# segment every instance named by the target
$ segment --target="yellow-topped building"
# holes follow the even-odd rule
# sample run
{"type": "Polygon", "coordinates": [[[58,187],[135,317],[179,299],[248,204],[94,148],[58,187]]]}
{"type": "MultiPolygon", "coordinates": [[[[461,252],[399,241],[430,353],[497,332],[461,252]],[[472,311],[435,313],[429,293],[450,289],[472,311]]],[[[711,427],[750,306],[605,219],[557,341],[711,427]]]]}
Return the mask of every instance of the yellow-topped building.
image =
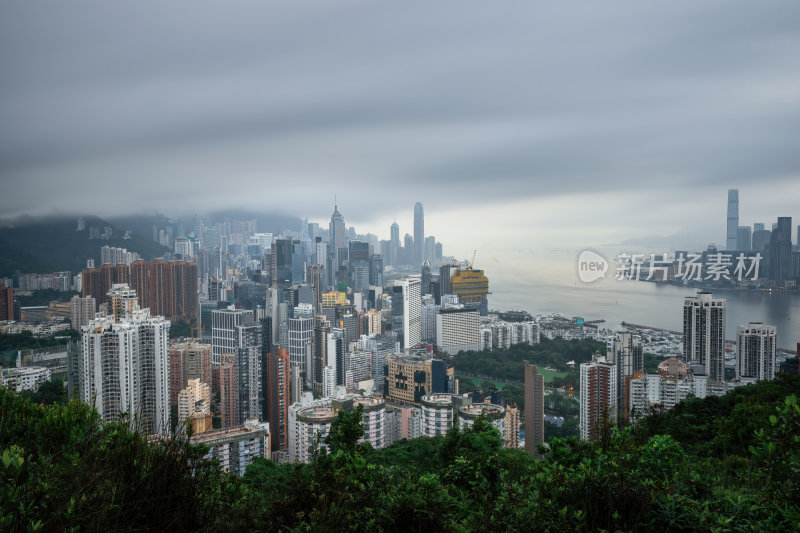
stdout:
{"type": "Polygon", "coordinates": [[[322,294],[322,306],[330,308],[338,306],[343,306],[347,305],[346,293],[342,292],[328,292],[322,294]]]}
{"type": "Polygon", "coordinates": [[[486,300],[489,293],[489,284],[488,279],[484,274],[484,270],[475,270],[467,268],[458,270],[453,273],[451,278],[452,294],[459,296],[461,304],[481,304],[486,300]]]}

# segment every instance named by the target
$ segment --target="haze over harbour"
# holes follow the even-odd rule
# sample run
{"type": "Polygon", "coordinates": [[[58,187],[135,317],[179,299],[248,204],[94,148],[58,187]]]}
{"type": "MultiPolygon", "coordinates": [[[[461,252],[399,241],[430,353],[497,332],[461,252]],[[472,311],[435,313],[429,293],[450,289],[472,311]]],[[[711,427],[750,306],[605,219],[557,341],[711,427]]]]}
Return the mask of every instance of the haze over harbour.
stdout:
{"type": "MultiPolygon", "coordinates": [[[[580,316],[588,320],[605,319],[605,326],[613,329],[623,321],[677,331],[682,329],[683,298],[695,295],[698,289],[648,282],[614,279],[612,270],[605,280],[592,284],[582,284],[576,275],[575,260],[580,250],[546,251],[540,252],[503,249],[482,260],[480,267],[486,269],[491,276],[489,308],[501,310],[520,309],[534,314],[561,313],[568,316],[580,316]]],[[[726,299],[726,339],[736,339],[736,326],[750,322],[762,322],[777,326],[778,348],[794,349],[800,336],[800,296],[795,292],[773,292],[734,290],[717,290],[713,295],[726,299]]]]}

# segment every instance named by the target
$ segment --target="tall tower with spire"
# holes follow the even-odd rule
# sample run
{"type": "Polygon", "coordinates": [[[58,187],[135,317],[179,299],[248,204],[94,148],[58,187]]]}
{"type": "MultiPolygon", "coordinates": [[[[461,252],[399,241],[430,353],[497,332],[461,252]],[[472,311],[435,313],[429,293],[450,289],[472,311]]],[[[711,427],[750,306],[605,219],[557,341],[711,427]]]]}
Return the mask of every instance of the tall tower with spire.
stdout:
{"type": "Polygon", "coordinates": [[[335,273],[339,271],[340,267],[339,258],[339,249],[346,249],[345,236],[346,231],[344,218],[338,210],[338,205],[335,204],[334,212],[332,214],[329,229],[329,263],[328,267],[329,275],[329,282],[332,283],[335,278],[335,273]]]}

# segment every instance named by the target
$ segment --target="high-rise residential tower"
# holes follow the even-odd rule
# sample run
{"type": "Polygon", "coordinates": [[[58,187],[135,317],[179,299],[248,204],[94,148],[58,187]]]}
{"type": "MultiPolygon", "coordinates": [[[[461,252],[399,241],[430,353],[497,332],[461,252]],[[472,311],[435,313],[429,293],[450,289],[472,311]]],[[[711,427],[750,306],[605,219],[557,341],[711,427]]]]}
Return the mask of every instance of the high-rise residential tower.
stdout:
{"type": "Polygon", "coordinates": [[[738,215],[738,206],[739,202],[738,197],[739,189],[728,189],[728,195],[727,218],[727,229],[726,250],[737,250],[738,215]]]}
{"type": "Polygon", "coordinates": [[[711,292],[699,291],[696,297],[686,297],[683,310],[683,361],[689,363],[695,363],[705,367],[706,374],[710,380],[724,381],[725,320],[726,312],[726,299],[713,298],[711,292]]]}
{"type": "Polygon", "coordinates": [[[617,378],[617,369],[615,364],[599,354],[594,354],[592,362],[580,364],[580,438],[584,440],[593,440],[599,437],[598,431],[603,421],[616,422],[618,409],[616,404],[617,378]]]}
{"type": "Polygon", "coordinates": [[[525,427],[525,449],[528,454],[535,457],[539,457],[538,447],[544,444],[544,380],[542,375],[538,373],[536,365],[526,364],[524,378],[524,405],[525,427]]]}
{"type": "MultiPolygon", "coordinates": [[[[81,328],[81,354],[78,360],[78,378],[77,391],[81,400],[95,407],[104,421],[118,420],[121,415],[127,413],[132,425],[141,423],[148,434],[168,434],[170,417],[168,340],[169,322],[160,316],[151,316],[148,309],[141,309],[134,301],[135,305],[125,306],[126,312],[93,320],[81,328]]],[[[115,287],[110,293],[114,291],[121,292],[129,288],[124,285],[115,287]]]]}
{"type": "Polygon", "coordinates": [[[424,215],[422,203],[417,202],[414,207],[414,259],[413,266],[420,266],[424,258],[424,243],[425,239],[424,230],[424,215]]]}
{"type": "Polygon", "coordinates": [[[737,326],[737,378],[741,379],[768,380],[774,379],[776,364],[776,327],[755,322],[737,326]]]}

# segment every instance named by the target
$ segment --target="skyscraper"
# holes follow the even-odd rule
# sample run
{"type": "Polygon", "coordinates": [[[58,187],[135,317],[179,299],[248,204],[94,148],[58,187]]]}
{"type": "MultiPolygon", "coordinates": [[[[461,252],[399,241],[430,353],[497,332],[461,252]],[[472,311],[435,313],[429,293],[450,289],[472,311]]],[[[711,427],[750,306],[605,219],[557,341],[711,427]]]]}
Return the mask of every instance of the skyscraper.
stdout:
{"type": "Polygon", "coordinates": [[[236,327],[237,345],[237,359],[236,363],[237,379],[237,425],[243,424],[248,420],[263,420],[261,399],[262,393],[261,366],[262,336],[262,328],[260,323],[250,322],[236,327]]]}
{"type": "Polygon", "coordinates": [[[788,280],[792,279],[792,260],[791,221],[791,217],[779,217],[776,228],[772,232],[769,244],[768,265],[769,263],[769,279],[774,281],[780,285],[788,280]]]}
{"type": "Polygon", "coordinates": [[[0,285],[0,320],[14,320],[14,301],[13,288],[0,285]]]}
{"type": "Polygon", "coordinates": [[[424,215],[422,203],[417,202],[414,207],[414,259],[413,266],[420,266],[424,258],[424,245],[425,241],[424,228],[424,215]]]}
{"type": "Polygon", "coordinates": [[[392,309],[393,331],[401,345],[401,350],[407,350],[420,342],[421,338],[421,296],[420,291],[421,283],[419,277],[396,281],[392,291],[392,309]]]}
{"type": "Polygon", "coordinates": [[[78,396],[84,402],[95,407],[104,421],[116,421],[124,413],[128,413],[132,425],[141,423],[146,433],[166,435],[170,430],[168,337],[169,322],[160,316],[151,316],[148,309],[142,309],[137,304],[126,307],[126,312],[118,315],[117,319],[112,315],[90,321],[88,325],[81,328],[81,354],[78,361],[78,396]]]}
{"type": "Polygon", "coordinates": [[[580,364],[580,438],[584,440],[592,440],[597,438],[599,426],[606,418],[611,422],[616,422],[618,409],[616,404],[617,378],[617,372],[616,365],[599,354],[594,354],[592,362],[580,364]]]}
{"type": "Polygon", "coordinates": [[[617,379],[616,403],[619,413],[625,416],[628,411],[628,384],[637,372],[644,372],[643,348],[641,337],[628,332],[622,332],[607,339],[606,361],[613,363],[616,367],[617,379]]]}
{"type": "Polygon", "coordinates": [[[525,440],[525,451],[530,455],[534,457],[539,457],[538,447],[544,444],[544,380],[542,375],[538,374],[537,365],[525,364],[524,391],[525,440]]]}
{"type": "Polygon", "coordinates": [[[213,380],[211,360],[211,345],[198,343],[194,341],[173,343],[169,346],[170,371],[170,400],[172,404],[176,402],[180,391],[188,386],[188,382],[193,379],[197,379],[211,386],[213,380]]]}
{"type": "Polygon", "coordinates": [[[738,189],[728,189],[728,195],[727,218],[727,231],[726,250],[732,251],[737,249],[738,214],[738,189]]]}
{"type": "Polygon", "coordinates": [[[339,250],[345,248],[345,222],[343,216],[338,210],[338,205],[335,205],[335,209],[331,216],[331,220],[329,226],[329,245],[328,249],[329,259],[329,265],[325,265],[329,267],[329,284],[333,284],[336,272],[338,272],[340,266],[339,259],[339,250]]]}
{"type": "Polygon", "coordinates": [[[776,327],[755,322],[737,326],[737,378],[743,379],[768,380],[774,379],[776,364],[776,327]]]}
{"type": "Polygon", "coordinates": [[[752,247],[752,231],[750,226],[739,226],[737,233],[737,251],[750,251],[752,247]]]}
{"type": "Polygon", "coordinates": [[[221,426],[223,429],[237,426],[239,417],[237,408],[238,404],[238,394],[236,354],[230,353],[225,353],[221,355],[221,361],[214,371],[216,375],[215,379],[220,396],[219,412],[221,421],[221,426]]]}
{"type": "Polygon", "coordinates": [[[267,378],[268,390],[264,392],[268,398],[268,419],[270,426],[272,450],[287,449],[289,444],[288,412],[290,389],[290,367],[288,353],[283,349],[279,349],[277,353],[271,353],[267,355],[267,378]]]}
{"type": "Polygon", "coordinates": [[[216,366],[221,363],[221,354],[226,353],[236,354],[239,347],[236,327],[251,323],[253,319],[253,312],[249,310],[224,309],[212,311],[212,365],[216,366]]]}
{"type": "Polygon", "coordinates": [[[368,242],[356,241],[349,242],[349,251],[348,270],[350,285],[355,293],[369,290],[369,263],[370,259],[368,242]]]}
{"type": "Polygon", "coordinates": [[[396,221],[391,224],[390,231],[391,256],[386,259],[388,265],[395,266],[399,264],[399,251],[401,246],[400,241],[399,230],[399,226],[396,221]]]}
{"type": "Polygon", "coordinates": [[[683,333],[683,361],[689,363],[695,363],[705,367],[706,374],[710,380],[724,381],[724,363],[726,299],[713,298],[711,292],[699,291],[696,297],[686,297],[684,302],[683,333]]]}

